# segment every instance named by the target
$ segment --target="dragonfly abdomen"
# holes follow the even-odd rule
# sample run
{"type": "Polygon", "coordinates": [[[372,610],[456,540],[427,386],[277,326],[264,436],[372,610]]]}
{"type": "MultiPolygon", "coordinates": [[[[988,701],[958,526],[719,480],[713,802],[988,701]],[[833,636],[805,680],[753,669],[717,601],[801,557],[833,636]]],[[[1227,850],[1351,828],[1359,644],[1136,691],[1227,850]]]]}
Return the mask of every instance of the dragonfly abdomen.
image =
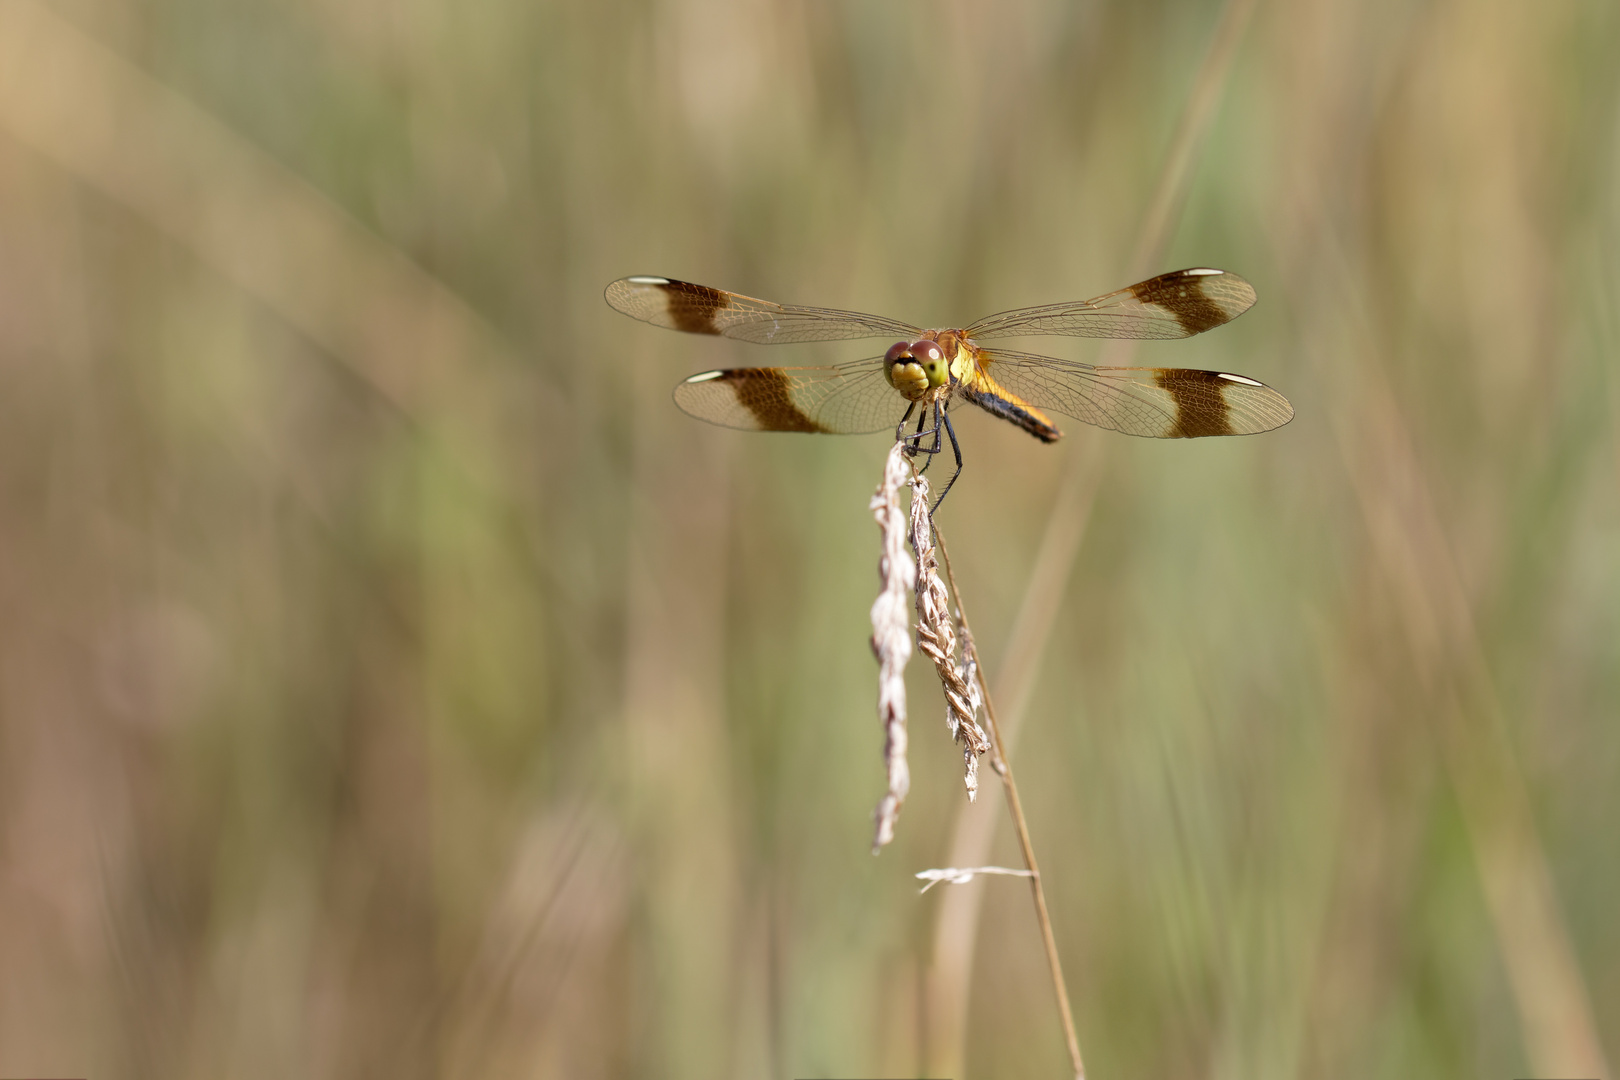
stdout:
{"type": "MultiPolygon", "coordinates": [[[[1040,412],[992,383],[985,387],[976,387],[969,383],[961,383],[958,392],[968,400],[990,413],[1014,424],[1045,443],[1052,443],[1061,438],[1062,432],[1040,412]]],[[[981,376],[979,381],[989,383],[988,379],[981,376]]]]}

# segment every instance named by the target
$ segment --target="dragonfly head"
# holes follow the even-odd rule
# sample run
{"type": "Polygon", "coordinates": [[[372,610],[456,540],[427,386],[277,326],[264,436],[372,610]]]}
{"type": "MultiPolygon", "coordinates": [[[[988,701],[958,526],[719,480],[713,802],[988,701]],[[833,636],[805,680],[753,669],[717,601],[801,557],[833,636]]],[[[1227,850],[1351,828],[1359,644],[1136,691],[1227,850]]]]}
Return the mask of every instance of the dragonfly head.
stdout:
{"type": "Polygon", "coordinates": [[[948,384],[950,378],[949,367],[942,349],[936,341],[923,339],[913,342],[898,341],[888,349],[884,357],[886,378],[891,385],[910,401],[921,399],[929,390],[948,384]]]}

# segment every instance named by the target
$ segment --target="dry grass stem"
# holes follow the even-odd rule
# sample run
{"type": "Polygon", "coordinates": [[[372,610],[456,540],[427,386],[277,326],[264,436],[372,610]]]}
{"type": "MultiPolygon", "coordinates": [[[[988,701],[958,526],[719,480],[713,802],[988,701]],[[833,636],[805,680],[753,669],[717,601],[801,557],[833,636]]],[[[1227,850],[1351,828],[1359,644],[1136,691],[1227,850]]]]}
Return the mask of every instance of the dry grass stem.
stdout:
{"type": "MultiPolygon", "coordinates": [[[[878,707],[885,734],[884,754],[888,776],[888,789],[875,811],[874,855],[893,839],[896,820],[908,792],[906,687],[903,673],[912,651],[906,599],[916,580],[916,566],[905,550],[907,535],[906,518],[900,506],[899,492],[911,468],[902,443],[897,442],[887,457],[882,481],[869,504],[881,530],[883,551],[880,563],[881,591],[870,612],[873,629],[871,642],[880,670],[878,707]]],[[[913,506],[926,503],[926,495],[914,495],[913,506]]]]}
{"type": "Polygon", "coordinates": [[[951,615],[948,592],[938,572],[932,518],[928,511],[928,483],[920,474],[913,479],[914,495],[911,507],[912,546],[917,556],[916,608],[918,613],[917,646],[933,661],[947,702],[946,719],[950,734],[963,749],[965,785],[970,802],[976,797],[978,757],[990,749],[990,740],[976,719],[981,702],[976,665],[966,666],[958,661],[957,619],[951,615]]]}
{"type": "Polygon", "coordinates": [[[1010,812],[1026,865],[1023,871],[994,867],[934,869],[916,875],[932,884],[942,880],[963,884],[982,872],[1029,877],[1074,1076],[1083,1080],[1084,1071],[1047,905],[1013,774],[995,724],[994,713],[942,536],[937,535],[929,508],[929,485],[912,462],[903,439],[890,448],[882,481],[869,504],[882,532],[884,552],[879,566],[883,587],[870,612],[874,628],[872,645],[880,666],[879,712],[886,731],[885,755],[889,770],[889,790],[877,807],[874,855],[893,839],[895,822],[910,784],[905,754],[907,736],[903,668],[911,653],[904,599],[907,588],[915,585],[918,645],[933,660],[947,701],[947,724],[954,738],[963,748],[968,799],[976,796],[978,756],[993,750],[992,760],[1007,793],[1010,812]],[[909,474],[913,492],[908,525],[916,563],[906,557],[898,490],[909,474]],[[982,705],[989,725],[988,733],[976,720],[982,705]]]}
{"type": "Polygon", "coordinates": [[[1070,1003],[1038,866],[1007,749],[1000,732],[993,703],[984,680],[959,589],[955,581],[943,535],[936,533],[939,553],[961,623],[963,648],[981,692],[989,736],[994,748],[992,759],[1007,796],[1009,812],[1030,879],[1032,894],[1067,1048],[1076,1080],[1084,1080],[1085,1073],[1070,1003]]]}
{"type": "Polygon", "coordinates": [[[994,866],[962,868],[951,867],[925,870],[916,873],[915,877],[926,882],[919,892],[925,893],[935,885],[942,882],[952,884],[968,884],[978,875],[1002,875],[1006,876],[1033,877],[1033,871],[994,866]]]}

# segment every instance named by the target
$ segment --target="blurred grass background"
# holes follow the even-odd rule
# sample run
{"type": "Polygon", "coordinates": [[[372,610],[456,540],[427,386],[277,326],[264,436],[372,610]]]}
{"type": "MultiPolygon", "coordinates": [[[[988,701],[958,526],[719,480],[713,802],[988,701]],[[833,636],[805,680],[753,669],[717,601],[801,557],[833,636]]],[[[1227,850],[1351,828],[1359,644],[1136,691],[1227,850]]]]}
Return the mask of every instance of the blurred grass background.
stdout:
{"type": "MultiPolygon", "coordinates": [[[[594,4],[351,0],[4,0],[0,30],[0,1075],[520,1077],[1047,1076],[1067,1069],[1024,884],[981,880],[965,1023],[941,1013],[936,926],[948,888],[918,898],[911,872],[946,862],[961,803],[959,765],[923,664],[912,665],[913,787],[894,846],[871,858],[869,814],[883,787],[867,621],[878,544],[867,510],[884,440],[742,435],[689,421],[667,397],[679,377],[723,364],[834,362],[872,353],[865,343],[770,350],[652,331],[608,310],[600,290],[623,274],[668,274],[779,300],[868,310],[931,326],[1122,287],[1224,6],[1190,1],[678,0],[594,4]]],[[[1016,760],[1092,1077],[1596,1076],[1620,1051],[1620,372],[1620,9],[1610,0],[1261,0],[1242,23],[1156,271],[1206,263],[1248,276],[1262,301],[1238,323],[1191,342],[1144,345],[1139,362],[1243,371],[1291,396],[1295,423],[1259,439],[1153,443],[1084,431],[1051,448],[985,416],[959,421],[969,465],[941,518],[989,665],[1002,666],[1026,591],[1061,590],[1029,700],[1016,760]],[[1071,575],[1029,582],[1049,519],[1076,462],[1095,462],[1071,575]]],[[[992,776],[971,815],[1006,814],[992,776]]],[[[1063,355],[1095,360],[1094,345],[1046,342],[1063,355]]],[[[990,857],[1017,864],[1004,830],[990,857]]]]}

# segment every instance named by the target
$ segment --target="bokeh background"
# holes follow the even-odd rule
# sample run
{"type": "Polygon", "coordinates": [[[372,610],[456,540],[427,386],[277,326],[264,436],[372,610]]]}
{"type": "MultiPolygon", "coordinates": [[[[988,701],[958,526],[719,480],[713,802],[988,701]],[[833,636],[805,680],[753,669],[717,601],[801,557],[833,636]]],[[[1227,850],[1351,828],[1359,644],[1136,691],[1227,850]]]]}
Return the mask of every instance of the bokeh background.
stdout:
{"type": "MultiPolygon", "coordinates": [[[[1262,300],[1236,324],[1188,342],[1144,344],[1135,362],[1241,371],[1289,394],[1297,420],[1261,438],[1156,443],[1082,429],[1051,448],[983,415],[958,421],[969,464],[939,520],[1005,718],[1091,1077],[1600,1077],[1620,1052],[1620,8],[1610,0],[1005,0],[483,0],[4,0],[0,18],[0,1074],[111,1077],[671,1077],[1062,1076],[1069,1070],[1025,882],[1001,877],[919,895],[912,874],[966,852],[1018,866],[995,777],[969,810],[930,673],[911,667],[913,790],[892,847],[870,855],[870,813],[884,786],[868,624],[878,538],[867,509],[885,440],[747,435],[692,422],[668,400],[677,379],[710,366],[854,360],[885,343],[769,349],[655,331],[610,311],[600,293],[617,276],[662,273],[762,296],[951,326],[1006,307],[1096,295],[1157,271],[1210,264],[1248,276],[1262,300]]],[[[1047,338],[1048,350],[1086,361],[1124,353],[1047,338]]]]}

